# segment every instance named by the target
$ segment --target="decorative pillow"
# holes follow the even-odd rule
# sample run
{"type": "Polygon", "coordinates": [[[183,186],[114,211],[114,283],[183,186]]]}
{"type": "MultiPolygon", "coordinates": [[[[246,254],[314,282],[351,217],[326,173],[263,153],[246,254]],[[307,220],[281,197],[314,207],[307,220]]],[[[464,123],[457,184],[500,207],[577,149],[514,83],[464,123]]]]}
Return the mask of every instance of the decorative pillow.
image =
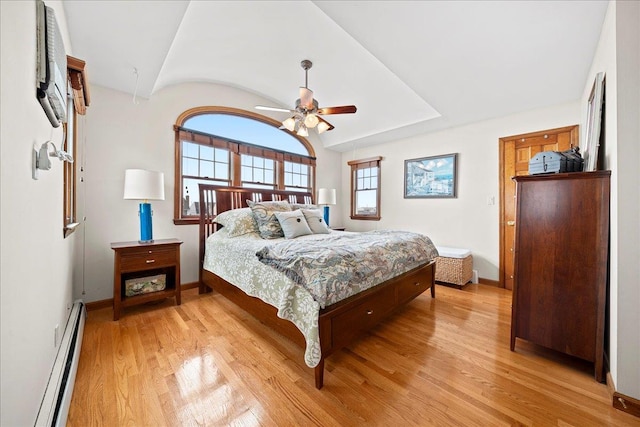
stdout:
{"type": "Polygon", "coordinates": [[[295,204],[291,204],[291,206],[292,210],[303,209],[319,209],[319,207],[317,205],[313,204],[303,204],[293,203],[295,204]]]}
{"type": "Polygon", "coordinates": [[[252,211],[250,208],[242,208],[226,211],[221,213],[215,217],[214,222],[215,222],[223,226],[228,232],[228,237],[234,237],[254,232],[259,232],[258,227],[252,211]]]}
{"type": "Polygon", "coordinates": [[[247,199],[247,203],[251,209],[254,217],[257,223],[260,236],[265,239],[272,239],[282,237],[284,236],[281,226],[274,214],[276,212],[287,212],[291,211],[290,204],[286,201],[277,201],[255,202],[247,199]]]}
{"type": "Polygon", "coordinates": [[[328,227],[323,218],[322,212],[318,209],[302,209],[302,213],[307,221],[309,227],[314,234],[326,234],[330,233],[329,227],[328,227]]]}
{"type": "Polygon", "coordinates": [[[274,213],[278,220],[284,233],[285,238],[290,239],[305,235],[313,234],[301,210],[295,210],[288,212],[276,212],[274,213]]]}

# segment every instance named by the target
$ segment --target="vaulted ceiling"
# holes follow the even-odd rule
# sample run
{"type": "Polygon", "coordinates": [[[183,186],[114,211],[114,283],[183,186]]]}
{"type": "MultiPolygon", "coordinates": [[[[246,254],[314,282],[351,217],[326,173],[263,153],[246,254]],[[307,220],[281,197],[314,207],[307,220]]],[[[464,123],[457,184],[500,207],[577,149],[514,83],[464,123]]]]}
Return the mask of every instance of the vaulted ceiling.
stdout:
{"type": "MultiPolygon", "coordinates": [[[[574,101],[581,97],[607,8],[607,1],[201,1],[67,1],[63,3],[74,56],[87,60],[89,82],[151,99],[161,88],[184,82],[213,82],[241,88],[261,95],[278,107],[293,108],[300,86],[304,86],[304,72],[300,66],[301,59],[313,61],[308,83],[321,107],[356,104],[357,114],[325,116],[336,128],[319,136],[325,147],[343,151],[362,145],[373,144],[537,108],[574,101]]],[[[287,113],[261,112],[282,121],[287,113]]]]}

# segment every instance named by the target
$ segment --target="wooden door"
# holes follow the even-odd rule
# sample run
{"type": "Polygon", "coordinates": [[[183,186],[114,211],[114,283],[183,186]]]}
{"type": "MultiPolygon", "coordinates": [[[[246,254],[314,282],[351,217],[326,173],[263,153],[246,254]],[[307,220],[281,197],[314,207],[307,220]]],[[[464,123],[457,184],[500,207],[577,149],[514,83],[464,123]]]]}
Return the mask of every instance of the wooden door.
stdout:
{"type": "Polygon", "coordinates": [[[515,184],[511,178],[515,176],[528,175],[528,164],[530,159],[540,152],[547,151],[564,151],[578,146],[578,125],[500,138],[499,140],[500,156],[500,276],[500,285],[508,289],[513,289],[513,276],[514,272],[513,247],[515,232],[515,184]]]}

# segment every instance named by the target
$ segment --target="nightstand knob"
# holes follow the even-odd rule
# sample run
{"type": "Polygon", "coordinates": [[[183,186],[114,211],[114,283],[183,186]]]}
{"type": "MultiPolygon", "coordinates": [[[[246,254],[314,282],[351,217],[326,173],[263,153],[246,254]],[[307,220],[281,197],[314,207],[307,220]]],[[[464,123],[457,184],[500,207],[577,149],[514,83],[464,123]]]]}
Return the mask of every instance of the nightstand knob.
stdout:
{"type": "Polygon", "coordinates": [[[151,260],[146,260],[147,265],[148,264],[153,263],[156,261],[153,259],[151,260]]]}
{"type": "Polygon", "coordinates": [[[373,314],[373,310],[367,310],[366,314],[368,315],[372,315],[373,314]]]}

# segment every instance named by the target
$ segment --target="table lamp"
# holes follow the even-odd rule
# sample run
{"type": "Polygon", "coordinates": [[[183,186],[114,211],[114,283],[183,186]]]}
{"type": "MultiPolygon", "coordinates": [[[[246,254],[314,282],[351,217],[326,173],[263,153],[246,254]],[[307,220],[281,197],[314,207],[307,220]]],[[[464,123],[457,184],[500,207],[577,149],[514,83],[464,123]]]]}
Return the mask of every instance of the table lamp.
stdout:
{"type": "Polygon", "coordinates": [[[336,190],[332,189],[320,188],[318,191],[317,205],[324,205],[324,219],[328,227],[329,225],[329,205],[336,205],[336,190]]]}
{"type": "Polygon", "coordinates": [[[143,200],[139,205],[140,231],[140,243],[149,243],[153,242],[152,222],[152,214],[151,205],[147,200],[164,200],[164,174],[160,172],[137,169],[127,169],[125,172],[124,195],[124,200],[143,200]]]}

